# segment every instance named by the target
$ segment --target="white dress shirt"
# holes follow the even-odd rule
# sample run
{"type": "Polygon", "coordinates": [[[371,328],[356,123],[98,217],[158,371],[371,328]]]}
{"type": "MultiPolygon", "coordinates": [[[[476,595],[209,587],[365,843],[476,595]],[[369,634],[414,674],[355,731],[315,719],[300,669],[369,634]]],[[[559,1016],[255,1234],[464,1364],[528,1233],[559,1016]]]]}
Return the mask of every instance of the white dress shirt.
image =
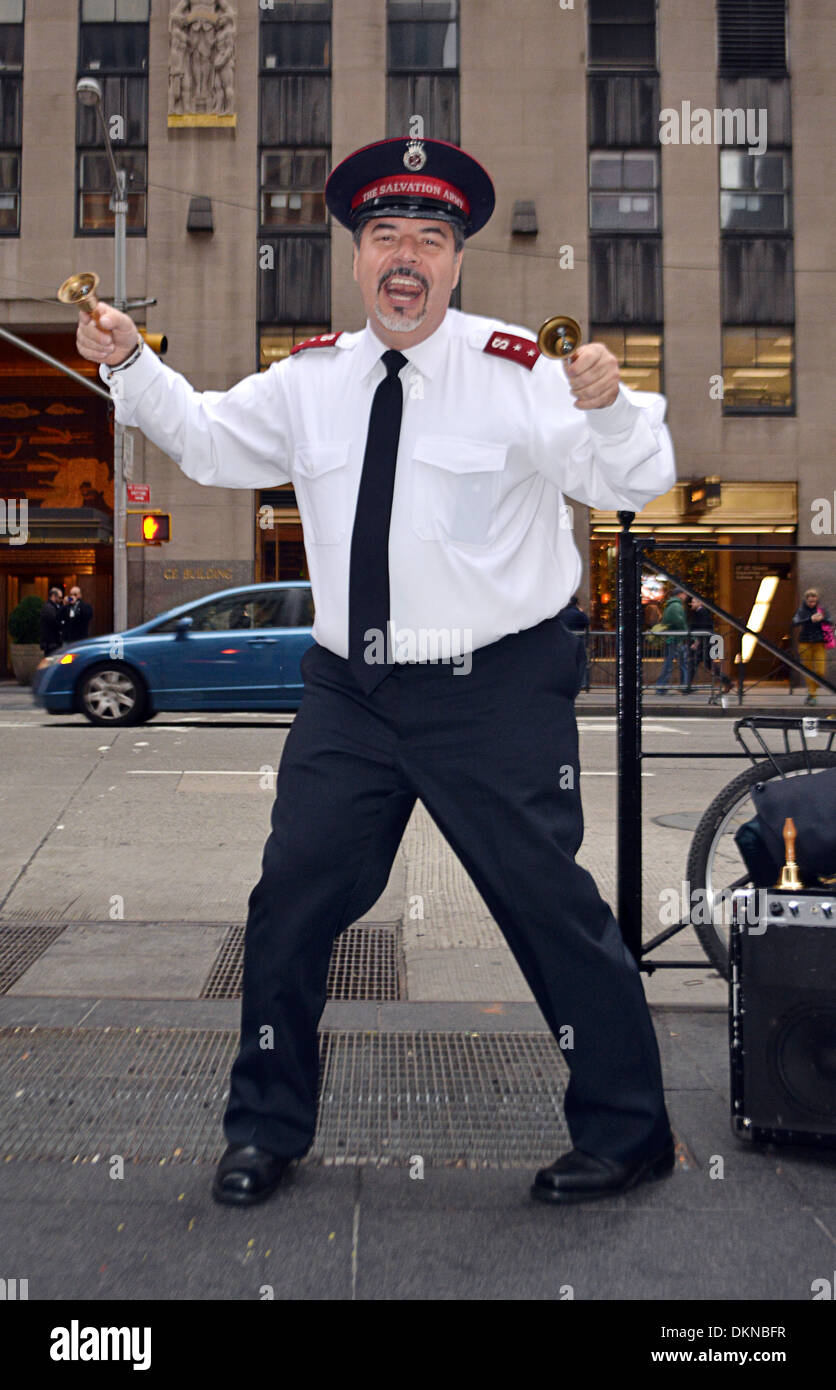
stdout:
{"type": "MultiPolygon", "coordinates": [[[[391,626],[396,634],[447,633],[450,656],[460,655],[557,614],[577,589],[582,568],[564,496],[594,507],[636,510],[674,485],[676,473],[663,396],[624,388],[611,406],[585,412],[575,409],[562,362],[540,355],[531,370],[512,357],[483,352],[493,335],[505,333],[533,339],[530,330],[449,309],[439,328],[420,344],[401,349],[409,364],[400,370],[404,400],[389,538],[391,626]]],[[[315,607],[314,639],[340,656],[347,657],[350,544],[372,398],[386,371],[379,360],[386,347],[368,322],[363,331],[341,334],[334,345],[309,347],[223,391],[199,391],[147,349],[131,366],[111,377],[103,365],[99,373],[111,389],[119,422],[136,427],[200,484],[256,489],[292,483],[298,500],[315,607]]],[[[405,636],[395,650],[396,659],[417,659],[405,636]]]]}

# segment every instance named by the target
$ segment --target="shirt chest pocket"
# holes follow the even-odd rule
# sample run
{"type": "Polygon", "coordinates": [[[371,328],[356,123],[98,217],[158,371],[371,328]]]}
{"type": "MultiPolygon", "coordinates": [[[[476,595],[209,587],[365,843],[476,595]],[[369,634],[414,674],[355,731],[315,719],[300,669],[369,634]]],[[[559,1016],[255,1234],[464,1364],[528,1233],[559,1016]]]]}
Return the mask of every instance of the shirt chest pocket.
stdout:
{"type": "Polygon", "coordinates": [[[297,445],[294,457],[294,486],[298,497],[305,540],[319,544],[336,544],[344,538],[348,523],[348,466],[350,445],[349,441],[297,445]]]}
{"type": "Polygon", "coordinates": [[[453,436],[419,436],[412,451],[412,506],[413,528],[421,539],[484,546],[494,539],[497,527],[497,509],[507,452],[507,444],[453,436]]]}

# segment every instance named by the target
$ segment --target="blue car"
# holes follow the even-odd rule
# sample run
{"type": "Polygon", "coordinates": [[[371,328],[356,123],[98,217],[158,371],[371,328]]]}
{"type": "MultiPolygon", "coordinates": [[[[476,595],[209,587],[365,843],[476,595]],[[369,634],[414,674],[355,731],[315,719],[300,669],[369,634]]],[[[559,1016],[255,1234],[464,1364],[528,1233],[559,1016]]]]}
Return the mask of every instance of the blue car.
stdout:
{"type": "Polygon", "coordinates": [[[41,661],[32,686],[35,699],[51,714],[83,713],[94,725],[115,726],[141,723],[162,710],[214,711],[291,710],[298,708],[303,688],[299,661],[312,642],[313,604],[309,582],[266,583],[226,590],[177,607],[125,632],[95,637],[62,648],[41,661]]]}

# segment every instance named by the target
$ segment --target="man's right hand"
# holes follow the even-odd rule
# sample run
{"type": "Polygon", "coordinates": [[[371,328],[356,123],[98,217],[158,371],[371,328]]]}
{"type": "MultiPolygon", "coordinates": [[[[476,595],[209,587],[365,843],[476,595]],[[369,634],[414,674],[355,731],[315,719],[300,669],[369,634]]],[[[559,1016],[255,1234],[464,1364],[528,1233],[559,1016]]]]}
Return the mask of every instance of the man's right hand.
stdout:
{"type": "Polygon", "coordinates": [[[111,368],[117,366],[129,357],[137,345],[140,336],[137,328],[130,316],[99,300],[96,318],[80,309],[76,341],[80,356],[97,363],[104,363],[111,368]]]}

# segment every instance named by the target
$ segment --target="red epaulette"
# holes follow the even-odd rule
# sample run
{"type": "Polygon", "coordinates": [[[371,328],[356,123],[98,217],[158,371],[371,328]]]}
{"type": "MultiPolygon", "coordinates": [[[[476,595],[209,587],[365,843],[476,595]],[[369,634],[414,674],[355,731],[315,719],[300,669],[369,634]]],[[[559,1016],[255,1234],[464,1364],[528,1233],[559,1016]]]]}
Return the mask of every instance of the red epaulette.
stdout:
{"type": "Polygon", "coordinates": [[[341,331],[336,333],[322,334],[314,336],[293,346],[289,355],[293,355],[305,349],[319,347],[334,346],[341,335],[341,331]]]}
{"type": "Polygon", "coordinates": [[[535,340],[500,332],[493,332],[482,350],[486,353],[512,359],[531,370],[541,353],[535,340]]]}

